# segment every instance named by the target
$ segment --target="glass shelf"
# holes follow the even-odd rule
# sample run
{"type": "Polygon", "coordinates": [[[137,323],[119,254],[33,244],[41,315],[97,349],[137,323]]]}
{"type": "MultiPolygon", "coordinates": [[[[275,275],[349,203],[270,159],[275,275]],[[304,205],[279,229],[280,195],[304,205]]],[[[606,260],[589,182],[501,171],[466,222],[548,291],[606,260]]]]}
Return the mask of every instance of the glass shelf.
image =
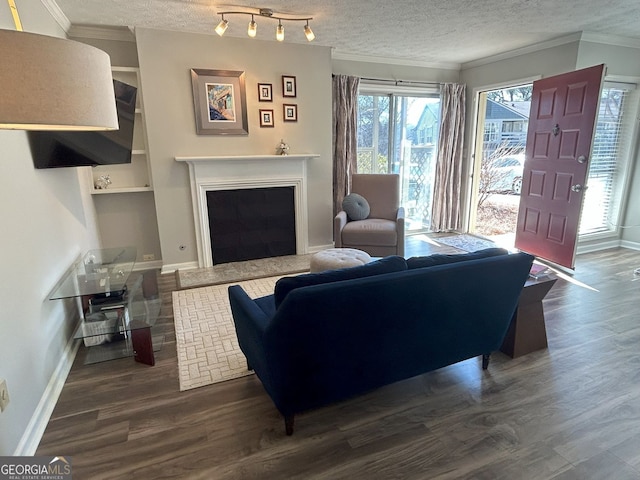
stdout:
{"type": "Polygon", "coordinates": [[[49,298],[51,300],[101,294],[107,297],[116,292],[120,292],[124,289],[135,262],[137,253],[136,247],[123,247],[119,248],[99,249],[90,251],[67,270],[64,276],[54,288],[49,298]]]}

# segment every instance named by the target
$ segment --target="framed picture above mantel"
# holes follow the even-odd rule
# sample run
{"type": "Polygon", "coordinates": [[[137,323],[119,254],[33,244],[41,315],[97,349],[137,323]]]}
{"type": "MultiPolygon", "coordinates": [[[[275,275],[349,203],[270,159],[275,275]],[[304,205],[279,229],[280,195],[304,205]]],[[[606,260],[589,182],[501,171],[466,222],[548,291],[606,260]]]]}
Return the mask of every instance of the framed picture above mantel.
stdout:
{"type": "Polygon", "coordinates": [[[270,102],[273,100],[272,89],[272,84],[268,83],[258,83],[258,101],[263,102],[270,102]]]}
{"type": "Polygon", "coordinates": [[[293,98],[297,96],[296,80],[296,76],[282,75],[282,84],[283,94],[282,92],[283,97],[289,97],[293,98]]]}
{"type": "Polygon", "coordinates": [[[197,135],[248,135],[248,130],[246,97],[245,86],[245,73],[241,71],[197,69],[191,69],[192,86],[197,135]]]}

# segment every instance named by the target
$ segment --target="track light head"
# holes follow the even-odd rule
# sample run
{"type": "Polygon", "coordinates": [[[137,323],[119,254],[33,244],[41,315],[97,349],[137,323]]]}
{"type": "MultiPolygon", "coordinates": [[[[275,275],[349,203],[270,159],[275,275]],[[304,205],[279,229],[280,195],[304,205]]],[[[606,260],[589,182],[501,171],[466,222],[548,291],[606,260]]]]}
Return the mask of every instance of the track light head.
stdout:
{"type": "Polygon", "coordinates": [[[222,19],[218,25],[216,26],[215,31],[219,36],[223,36],[228,27],[228,21],[224,19],[224,15],[222,15],[222,19]]]}
{"type": "Polygon", "coordinates": [[[248,26],[248,36],[252,38],[256,37],[257,31],[257,25],[254,19],[254,18],[253,14],[250,22],[248,26]]]}
{"type": "Polygon", "coordinates": [[[276,40],[280,42],[284,41],[284,27],[280,21],[276,29],[276,40]]]}
{"type": "Polygon", "coordinates": [[[309,25],[308,20],[305,26],[304,27],[304,32],[306,37],[309,42],[313,41],[315,39],[315,35],[309,25]]]}

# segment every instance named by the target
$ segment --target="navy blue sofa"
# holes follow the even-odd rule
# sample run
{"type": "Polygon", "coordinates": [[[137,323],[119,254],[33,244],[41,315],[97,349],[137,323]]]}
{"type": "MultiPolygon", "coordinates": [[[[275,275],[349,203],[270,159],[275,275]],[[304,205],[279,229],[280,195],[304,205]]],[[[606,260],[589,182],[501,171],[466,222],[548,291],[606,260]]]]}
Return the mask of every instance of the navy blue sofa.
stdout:
{"type": "Polygon", "coordinates": [[[248,368],[253,369],[285,420],[286,434],[292,435],[294,414],[347,398],[387,384],[428,372],[476,356],[483,356],[483,368],[487,368],[490,354],[501,346],[534,258],[526,253],[509,254],[503,249],[489,249],[471,254],[417,257],[407,260],[398,256],[386,257],[365,266],[279,279],[273,295],[252,300],[238,284],[229,288],[229,297],[240,347],[247,358],[248,368]]]}

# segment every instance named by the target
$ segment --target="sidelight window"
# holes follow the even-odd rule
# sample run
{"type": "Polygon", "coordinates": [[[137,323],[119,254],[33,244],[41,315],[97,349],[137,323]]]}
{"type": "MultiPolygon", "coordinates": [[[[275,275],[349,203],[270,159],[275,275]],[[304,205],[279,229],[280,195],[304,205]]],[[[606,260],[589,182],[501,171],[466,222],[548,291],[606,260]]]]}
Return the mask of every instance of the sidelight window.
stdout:
{"type": "Polygon", "coordinates": [[[588,174],[588,188],[585,193],[579,231],[580,235],[606,232],[616,230],[620,222],[621,203],[632,147],[638,100],[638,92],[633,84],[605,82],[602,90],[588,174]]]}

